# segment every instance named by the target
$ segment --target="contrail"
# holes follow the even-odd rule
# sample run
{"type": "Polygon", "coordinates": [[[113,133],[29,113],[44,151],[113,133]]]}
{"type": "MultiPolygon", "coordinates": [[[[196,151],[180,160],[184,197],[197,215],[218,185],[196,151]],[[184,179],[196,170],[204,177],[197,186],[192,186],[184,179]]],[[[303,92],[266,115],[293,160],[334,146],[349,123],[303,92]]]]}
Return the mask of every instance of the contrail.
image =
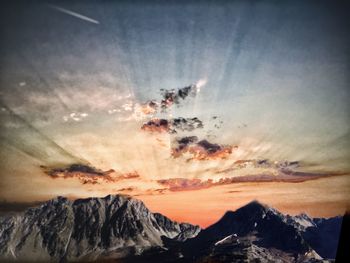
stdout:
{"type": "Polygon", "coordinates": [[[59,7],[54,5],[49,5],[49,7],[64,13],[81,19],[95,24],[99,24],[99,21],[93,19],[88,17],[72,11],[68,10],[64,8],[59,7]]]}

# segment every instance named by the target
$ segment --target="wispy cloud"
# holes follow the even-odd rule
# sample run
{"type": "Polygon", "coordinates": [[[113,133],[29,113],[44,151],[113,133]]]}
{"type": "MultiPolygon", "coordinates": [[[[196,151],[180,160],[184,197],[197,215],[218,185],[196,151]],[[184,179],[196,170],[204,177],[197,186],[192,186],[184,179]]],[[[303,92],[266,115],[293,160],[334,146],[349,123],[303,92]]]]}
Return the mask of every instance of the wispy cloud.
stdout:
{"type": "Polygon", "coordinates": [[[187,178],[172,178],[157,180],[158,183],[163,186],[168,188],[168,190],[173,192],[199,190],[208,188],[216,186],[233,184],[238,183],[254,183],[259,182],[264,183],[273,182],[280,182],[299,183],[307,181],[312,180],[333,176],[340,176],[345,174],[334,173],[332,174],[308,173],[295,172],[289,171],[284,172],[280,172],[277,176],[269,173],[234,177],[224,177],[214,181],[213,179],[201,179],[195,178],[191,179],[187,178]]]}
{"type": "Polygon", "coordinates": [[[70,120],[76,121],[77,122],[81,121],[87,117],[88,117],[88,113],[84,113],[74,112],[67,115],[63,116],[63,120],[66,122],[70,120]]]}
{"type": "Polygon", "coordinates": [[[171,179],[166,179],[158,180],[157,182],[163,186],[167,186],[170,191],[179,191],[198,190],[208,188],[212,186],[213,186],[213,181],[211,180],[202,181],[201,179],[196,179],[176,178],[169,178],[171,179]]]}

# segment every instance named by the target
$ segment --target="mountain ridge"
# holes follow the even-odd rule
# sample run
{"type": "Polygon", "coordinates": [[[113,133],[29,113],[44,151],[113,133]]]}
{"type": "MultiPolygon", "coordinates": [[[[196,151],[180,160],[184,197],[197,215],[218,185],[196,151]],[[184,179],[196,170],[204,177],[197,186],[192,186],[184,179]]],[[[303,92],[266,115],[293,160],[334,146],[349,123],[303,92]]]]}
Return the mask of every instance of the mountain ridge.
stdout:
{"type": "Polygon", "coordinates": [[[125,256],[131,253],[136,253],[150,247],[162,246],[162,236],[172,238],[189,228],[194,228],[193,233],[198,232],[199,226],[181,225],[175,221],[168,222],[168,229],[158,222],[156,217],[145,206],[142,201],[127,196],[119,195],[112,196],[110,195],[103,198],[95,198],[79,199],[72,201],[64,197],[57,197],[46,202],[39,207],[31,208],[19,215],[1,218],[0,237],[0,254],[3,259],[14,259],[23,260],[29,258],[34,258],[38,261],[52,260],[56,261],[75,260],[95,260],[101,257],[109,257],[111,253],[116,258],[125,256]]]}
{"type": "Polygon", "coordinates": [[[59,196],[48,201],[39,206],[31,208],[20,214],[0,217],[0,259],[12,261],[33,259],[37,262],[44,261],[62,262],[71,261],[120,260],[127,262],[148,262],[146,260],[166,262],[206,262],[210,261],[221,262],[248,262],[259,260],[264,263],[275,258],[278,262],[324,262],[321,258],[335,258],[338,234],[340,230],[341,217],[326,219],[314,219],[304,214],[295,216],[285,215],[273,208],[254,200],[234,211],[229,210],[215,223],[204,229],[188,223],[178,223],[159,213],[153,213],[139,200],[127,195],[108,195],[104,197],[94,197],[71,200],[63,196],[59,196]]]}

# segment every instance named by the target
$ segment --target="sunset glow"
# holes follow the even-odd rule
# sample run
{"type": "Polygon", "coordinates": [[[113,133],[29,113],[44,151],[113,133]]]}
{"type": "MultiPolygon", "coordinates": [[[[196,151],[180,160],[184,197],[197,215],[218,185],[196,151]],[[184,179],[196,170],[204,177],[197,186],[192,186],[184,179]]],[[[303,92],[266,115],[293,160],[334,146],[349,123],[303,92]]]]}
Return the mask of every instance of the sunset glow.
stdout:
{"type": "Polygon", "coordinates": [[[100,4],[63,3],[60,7],[37,2],[29,7],[9,5],[3,18],[5,24],[1,50],[0,130],[1,134],[0,169],[0,197],[3,203],[24,203],[28,206],[60,195],[72,198],[126,194],[142,200],[153,212],[160,212],[172,219],[207,226],[215,222],[228,210],[234,210],[253,200],[258,200],[289,214],[307,213],[316,217],[327,217],[343,214],[350,206],[349,97],[348,58],[350,45],[344,16],[336,15],[325,6],[312,7],[305,3],[289,2],[282,6],[278,3],[233,1],[222,4],[180,4],[113,3],[108,1],[100,4]]]}

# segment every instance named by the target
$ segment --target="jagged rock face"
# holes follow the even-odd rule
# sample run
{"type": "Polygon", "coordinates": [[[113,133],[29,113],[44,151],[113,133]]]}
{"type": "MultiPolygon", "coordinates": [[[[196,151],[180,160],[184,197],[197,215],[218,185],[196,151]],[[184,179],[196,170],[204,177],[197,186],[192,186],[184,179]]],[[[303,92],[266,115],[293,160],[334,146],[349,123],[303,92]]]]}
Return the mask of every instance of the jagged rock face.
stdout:
{"type": "Polygon", "coordinates": [[[195,238],[191,239],[184,243],[183,250],[186,257],[194,257],[200,261],[212,260],[220,262],[230,262],[236,258],[240,258],[242,261],[259,259],[259,262],[269,262],[269,259],[275,258],[275,262],[303,262],[312,259],[320,259],[319,255],[313,250],[303,237],[301,232],[293,225],[287,222],[287,217],[273,209],[256,202],[252,202],[234,212],[229,211],[216,223],[199,233],[195,238]],[[257,256],[260,252],[260,258],[257,256]]]}
{"type": "Polygon", "coordinates": [[[294,216],[287,215],[286,218],[286,222],[291,225],[293,226],[300,231],[304,232],[307,228],[316,226],[316,224],[312,218],[305,214],[302,214],[294,216]]]}
{"type": "Polygon", "coordinates": [[[204,261],[206,259],[210,262],[238,262],[236,263],[253,262],[267,263],[274,262],[282,263],[293,262],[302,262],[307,261],[307,257],[303,255],[298,255],[295,259],[295,255],[287,253],[283,251],[272,248],[266,248],[258,245],[254,243],[255,237],[250,235],[243,237],[238,237],[220,242],[211,247],[209,254],[200,261],[204,261]]]}
{"type": "Polygon", "coordinates": [[[168,236],[171,236],[172,239],[179,241],[184,241],[190,238],[192,238],[196,236],[200,231],[201,230],[199,226],[195,226],[187,223],[179,223],[175,222],[164,216],[158,213],[155,213],[154,216],[156,219],[157,223],[154,227],[160,226],[168,231],[168,236]]]}
{"type": "MultiPolygon", "coordinates": [[[[273,209],[257,202],[253,202],[233,212],[229,211],[215,224],[203,230],[195,237],[186,241],[176,238],[164,240],[167,250],[157,250],[149,251],[139,256],[128,258],[126,262],[180,262],[184,263],[195,262],[201,263],[206,262],[255,262],[268,263],[272,262],[287,263],[302,263],[330,262],[327,260],[323,260],[319,255],[307,241],[304,236],[308,229],[318,224],[306,215],[301,215],[293,217],[284,215],[273,209]]],[[[163,224],[167,224],[167,221],[161,218],[163,224]]]]}
{"type": "Polygon", "coordinates": [[[256,202],[253,202],[233,212],[229,211],[215,224],[200,233],[196,239],[199,240],[204,243],[210,241],[216,241],[229,235],[234,234],[238,236],[245,236],[253,232],[258,238],[257,244],[273,247],[289,252],[297,251],[300,253],[307,253],[311,248],[306,244],[298,231],[292,226],[285,223],[284,216],[274,209],[266,207],[256,202]]]}
{"type": "Polygon", "coordinates": [[[129,254],[141,253],[145,248],[162,246],[162,236],[173,238],[185,231],[193,231],[194,235],[199,232],[199,227],[188,224],[179,224],[159,214],[152,214],[141,201],[124,196],[116,195],[103,198],[96,198],[80,199],[73,201],[60,197],[47,202],[40,207],[27,210],[24,214],[0,219],[0,257],[7,260],[15,259],[19,260],[52,261],[78,260],[87,261],[111,257],[115,258],[128,256],[129,254]]]}
{"type": "Polygon", "coordinates": [[[0,226],[0,237],[1,257],[11,259],[15,258],[19,260],[34,259],[41,261],[47,261],[51,258],[58,258],[65,252],[65,248],[70,238],[71,228],[73,223],[68,199],[58,198],[48,202],[39,208],[30,208],[21,216],[15,216],[3,219],[0,226]]]}

